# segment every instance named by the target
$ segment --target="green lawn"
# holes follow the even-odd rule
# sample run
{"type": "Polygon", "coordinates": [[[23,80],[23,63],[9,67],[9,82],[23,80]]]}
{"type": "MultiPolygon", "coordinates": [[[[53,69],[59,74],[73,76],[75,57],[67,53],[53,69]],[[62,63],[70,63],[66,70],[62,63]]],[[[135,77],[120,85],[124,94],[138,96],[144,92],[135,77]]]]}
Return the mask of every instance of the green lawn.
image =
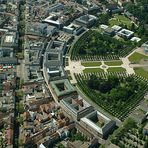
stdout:
{"type": "Polygon", "coordinates": [[[132,63],[141,63],[139,62],[143,59],[148,59],[148,56],[140,54],[141,53],[134,52],[136,53],[134,53],[129,57],[129,61],[132,63]]]}
{"type": "Polygon", "coordinates": [[[101,62],[83,62],[80,64],[86,67],[87,67],[100,66],[101,64],[101,62]]]}
{"type": "Polygon", "coordinates": [[[142,68],[134,68],[134,70],[136,74],[141,76],[147,79],[148,79],[148,71],[147,71],[142,68]]]}
{"type": "Polygon", "coordinates": [[[115,25],[119,25],[122,24],[127,25],[128,28],[130,28],[131,24],[131,20],[126,17],[123,15],[115,15],[114,18],[110,19],[109,22],[109,23],[111,27],[115,25]]]}
{"type": "Polygon", "coordinates": [[[103,72],[105,71],[99,68],[87,68],[83,70],[83,73],[88,73],[99,72],[103,72]]]}
{"type": "Polygon", "coordinates": [[[120,60],[116,61],[110,61],[104,62],[106,65],[111,66],[117,66],[123,64],[122,61],[118,61],[120,60]]]}
{"type": "Polygon", "coordinates": [[[121,67],[116,67],[114,68],[108,68],[107,71],[110,72],[125,72],[127,70],[121,67]]]}

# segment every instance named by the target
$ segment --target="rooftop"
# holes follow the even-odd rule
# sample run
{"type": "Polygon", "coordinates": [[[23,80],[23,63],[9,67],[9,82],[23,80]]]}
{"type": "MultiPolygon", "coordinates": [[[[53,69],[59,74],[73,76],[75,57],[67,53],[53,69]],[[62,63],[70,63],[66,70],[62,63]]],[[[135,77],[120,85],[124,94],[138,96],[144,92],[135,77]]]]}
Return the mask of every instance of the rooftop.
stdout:
{"type": "Polygon", "coordinates": [[[78,20],[83,22],[87,22],[91,21],[95,19],[96,21],[96,17],[92,15],[84,15],[75,20],[78,20]]]}
{"type": "Polygon", "coordinates": [[[122,29],[123,28],[117,25],[113,25],[115,26],[112,26],[112,30],[113,29],[116,31],[118,31],[122,29]]]}
{"type": "Polygon", "coordinates": [[[132,41],[139,42],[141,39],[137,37],[134,37],[130,39],[132,41]]]}
{"type": "Polygon", "coordinates": [[[67,108],[68,106],[69,110],[70,110],[74,112],[75,114],[82,111],[83,110],[91,106],[89,105],[91,104],[89,104],[83,99],[79,97],[75,98],[77,97],[67,97],[69,98],[65,98],[60,101],[64,103],[64,106],[65,104],[67,108]]]}
{"type": "Polygon", "coordinates": [[[103,135],[104,134],[112,127],[110,126],[115,124],[116,123],[101,113],[97,111],[93,111],[95,112],[92,112],[84,117],[85,118],[81,118],[81,120],[87,124],[99,133],[103,135]]]}
{"type": "Polygon", "coordinates": [[[8,47],[12,47],[16,45],[17,41],[16,40],[16,35],[17,37],[16,32],[6,32],[3,37],[2,40],[1,44],[4,48],[5,46],[8,47]]]}
{"type": "Polygon", "coordinates": [[[64,80],[59,80],[50,82],[51,86],[55,92],[58,97],[68,94],[73,93],[71,92],[77,91],[75,89],[70,83],[68,79],[62,79],[64,80]]]}
{"type": "Polygon", "coordinates": [[[128,37],[132,35],[133,33],[134,35],[134,32],[126,29],[122,29],[122,30],[118,32],[118,33],[128,37]]]}

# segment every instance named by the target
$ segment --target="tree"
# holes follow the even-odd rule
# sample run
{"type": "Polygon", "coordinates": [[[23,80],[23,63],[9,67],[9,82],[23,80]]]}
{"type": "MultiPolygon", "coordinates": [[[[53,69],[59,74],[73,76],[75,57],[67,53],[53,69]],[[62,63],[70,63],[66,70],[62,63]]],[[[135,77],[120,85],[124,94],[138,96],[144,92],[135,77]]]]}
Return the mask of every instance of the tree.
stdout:
{"type": "Polygon", "coordinates": [[[108,13],[111,18],[112,16],[112,10],[108,10],[110,11],[108,13]]]}
{"type": "Polygon", "coordinates": [[[133,24],[132,22],[131,27],[130,29],[135,32],[136,28],[134,22],[133,24]]]}
{"type": "Polygon", "coordinates": [[[21,125],[22,125],[24,120],[23,121],[23,117],[17,117],[17,122],[21,125]]]}
{"type": "Polygon", "coordinates": [[[58,148],[65,148],[65,147],[61,142],[58,146],[58,148]]]}
{"type": "Polygon", "coordinates": [[[96,89],[97,87],[97,76],[93,74],[89,77],[91,78],[88,80],[88,86],[92,89],[96,89]]]}
{"type": "Polygon", "coordinates": [[[25,111],[23,103],[17,103],[16,106],[17,111],[21,114],[22,113],[25,111]]]}
{"type": "Polygon", "coordinates": [[[70,132],[70,137],[73,142],[75,138],[76,137],[74,137],[76,133],[77,129],[76,131],[76,128],[73,128],[70,132]]]}
{"type": "Polygon", "coordinates": [[[100,17],[100,24],[104,24],[108,25],[109,23],[109,18],[110,20],[109,14],[101,14],[100,17]]]}
{"type": "Polygon", "coordinates": [[[144,145],[144,148],[148,148],[148,140],[147,140],[144,145]]]}

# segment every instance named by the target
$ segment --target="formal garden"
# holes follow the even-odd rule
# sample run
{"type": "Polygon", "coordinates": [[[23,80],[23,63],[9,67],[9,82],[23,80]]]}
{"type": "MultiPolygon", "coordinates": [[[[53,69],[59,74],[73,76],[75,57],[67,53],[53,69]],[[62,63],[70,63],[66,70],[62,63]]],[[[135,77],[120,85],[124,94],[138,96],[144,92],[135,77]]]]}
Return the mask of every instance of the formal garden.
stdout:
{"type": "Polygon", "coordinates": [[[114,60],[112,61],[105,61],[104,64],[110,66],[119,66],[123,64],[121,60],[114,60]]]}
{"type": "Polygon", "coordinates": [[[88,73],[80,74],[75,75],[77,81],[77,85],[79,88],[85,95],[99,106],[110,113],[112,115],[120,119],[120,120],[124,120],[128,115],[129,112],[136,107],[136,106],[144,97],[144,95],[148,88],[148,82],[141,78],[135,75],[128,76],[125,72],[111,72],[107,73],[95,72],[93,74],[88,73]]]}
{"type": "Polygon", "coordinates": [[[89,73],[100,72],[104,72],[104,70],[100,68],[85,68],[83,71],[83,73],[89,73]]]}
{"type": "Polygon", "coordinates": [[[130,118],[128,118],[128,119],[124,121],[123,126],[117,129],[110,137],[111,142],[120,147],[121,148],[125,148],[129,147],[134,148],[147,148],[148,146],[148,139],[143,133],[143,128],[144,124],[140,125],[138,125],[130,118]]]}
{"type": "Polygon", "coordinates": [[[81,65],[85,67],[89,67],[100,66],[102,63],[99,61],[95,61],[91,62],[92,61],[88,62],[82,62],[81,65]]]}
{"type": "Polygon", "coordinates": [[[145,78],[148,79],[148,69],[146,69],[141,67],[137,67],[139,68],[134,68],[134,70],[136,74],[145,78]]]}
{"type": "Polygon", "coordinates": [[[107,71],[108,72],[126,72],[126,69],[121,67],[110,67],[112,68],[108,68],[107,71]]]}
{"type": "Polygon", "coordinates": [[[108,60],[119,59],[119,57],[123,57],[127,55],[134,49],[135,45],[134,43],[130,41],[126,41],[118,40],[109,36],[102,34],[95,30],[89,30],[82,35],[74,45],[72,48],[71,55],[71,60],[97,61],[98,60],[108,60]]]}
{"type": "Polygon", "coordinates": [[[128,58],[131,63],[136,64],[142,64],[142,61],[148,60],[148,56],[147,56],[143,54],[141,54],[137,52],[134,53],[128,58]]]}
{"type": "Polygon", "coordinates": [[[134,67],[135,74],[136,74],[145,78],[148,79],[148,56],[137,52],[134,53],[128,58],[132,65],[133,64],[137,64],[140,66],[138,67],[134,67]]]}

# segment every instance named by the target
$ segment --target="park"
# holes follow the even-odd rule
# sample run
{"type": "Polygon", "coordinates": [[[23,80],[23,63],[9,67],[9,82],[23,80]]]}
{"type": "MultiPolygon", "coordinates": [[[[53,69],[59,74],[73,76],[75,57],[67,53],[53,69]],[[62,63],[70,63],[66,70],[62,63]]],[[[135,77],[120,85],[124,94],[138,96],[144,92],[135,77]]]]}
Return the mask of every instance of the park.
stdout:
{"type": "MultiPolygon", "coordinates": [[[[120,39],[112,37],[102,33],[100,30],[95,28],[96,29],[90,29],[81,35],[70,49],[69,56],[66,61],[68,63],[65,69],[69,71],[70,79],[71,83],[76,85],[76,88],[84,94],[86,98],[90,100],[95,103],[98,108],[100,107],[111,115],[117,118],[122,121],[126,119],[130,113],[138,104],[143,99],[148,87],[148,55],[144,53],[143,49],[136,43],[129,40],[120,39]]],[[[123,24],[130,28],[132,23],[129,19],[122,15],[115,15],[109,22],[110,26],[123,24]]]]}

